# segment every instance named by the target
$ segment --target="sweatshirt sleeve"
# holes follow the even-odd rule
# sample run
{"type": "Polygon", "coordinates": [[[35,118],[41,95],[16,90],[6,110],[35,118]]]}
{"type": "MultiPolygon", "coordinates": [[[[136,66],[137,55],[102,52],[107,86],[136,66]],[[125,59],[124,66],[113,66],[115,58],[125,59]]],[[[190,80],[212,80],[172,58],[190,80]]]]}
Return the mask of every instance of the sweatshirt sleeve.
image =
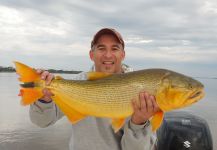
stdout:
{"type": "Polygon", "coordinates": [[[133,124],[129,119],[129,122],[125,124],[124,128],[124,132],[121,140],[121,144],[122,150],[134,150],[132,149],[141,150],[156,150],[156,137],[154,132],[152,132],[150,123],[148,120],[145,124],[141,125],[139,125],[133,124]]]}
{"type": "Polygon", "coordinates": [[[63,116],[63,114],[60,110],[54,103],[54,102],[47,103],[43,103],[39,101],[36,102],[30,105],[30,107],[29,112],[31,121],[38,126],[43,128],[53,124],[63,116]]]}

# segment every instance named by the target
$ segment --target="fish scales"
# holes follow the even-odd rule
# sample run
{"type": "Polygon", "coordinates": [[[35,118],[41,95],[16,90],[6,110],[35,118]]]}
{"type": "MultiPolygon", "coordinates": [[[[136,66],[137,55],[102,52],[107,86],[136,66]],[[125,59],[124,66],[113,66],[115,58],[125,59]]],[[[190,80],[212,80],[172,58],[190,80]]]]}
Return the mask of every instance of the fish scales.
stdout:
{"type": "MultiPolygon", "coordinates": [[[[120,117],[119,114],[120,111],[123,118],[123,111],[127,115],[132,114],[131,102],[133,98],[138,98],[138,93],[145,90],[153,94],[157,84],[154,76],[153,72],[149,72],[147,69],[147,74],[141,71],[136,74],[120,75],[115,75],[111,77],[106,78],[95,81],[75,81],[73,82],[68,80],[67,84],[65,80],[55,81],[60,83],[58,89],[59,91],[63,90],[65,93],[67,95],[74,99],[72,102],[82,106],[86,111],[88,108],[91,113],[95,112],[96,114],[104,116],[110,112],[116,117],[120,117]],[[149,82],[143,82],[147,80],[149,82]],[[63,85],[63,87],[60,86],[63,85]],[[98,107],[98,109],[95,108],[98,107]]],[[[56,83],[55,82],[51,84],[51,86],[56,83]]]]}

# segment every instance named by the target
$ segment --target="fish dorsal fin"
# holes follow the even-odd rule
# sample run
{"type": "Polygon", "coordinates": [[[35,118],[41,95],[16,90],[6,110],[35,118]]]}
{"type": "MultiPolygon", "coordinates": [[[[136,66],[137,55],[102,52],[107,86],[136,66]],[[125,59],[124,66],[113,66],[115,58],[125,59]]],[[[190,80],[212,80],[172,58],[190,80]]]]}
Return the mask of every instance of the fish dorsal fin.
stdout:
{"type": "Polygon", "coordinates": [[[55,76],[55,79],[58,80],[64,79],[64,78],[58,75],[59,76],[55,76]]]}
{"type": "Polygon", "coordinates": [[[107,77],[112,75],[112,73],[96,72],[88,72],[87,75],[87,79],[90,80],[95,80],[107,77]]]}
{"type": "Polygon", "coordinates": [[[164,115],[163,111],[160,111],[156,113],[152,118],[150,122],[151,122],[152,127],[152,131],[156,131],[160,126],[163,120],[164,115]]]}
{"type": "Polygon", "coordinates": [[[112,127],[115,132],[115,133],[123,126],[125,122],[125,118],[114,118],[116,119],[112,119],[112,127]]]}

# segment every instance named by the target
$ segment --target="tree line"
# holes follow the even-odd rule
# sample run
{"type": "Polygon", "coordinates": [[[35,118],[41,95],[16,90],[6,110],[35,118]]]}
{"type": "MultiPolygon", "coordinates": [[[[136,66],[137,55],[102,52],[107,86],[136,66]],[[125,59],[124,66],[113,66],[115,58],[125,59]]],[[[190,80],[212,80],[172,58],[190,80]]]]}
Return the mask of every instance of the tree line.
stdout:
{"type": "MultiPolygon", "coordinates": [[[[58,73],[73,74],[77,74],[81,72],[82,71],[78,71],[70,70],[72,71],[66,70],[58,70],[52,69],[48,69],[46,70],[52,73],[58,73]]],[[[15,72],[16,71],[15,68],[11,67],[6,67],[0,66],[0,72],[15,72]]]]}

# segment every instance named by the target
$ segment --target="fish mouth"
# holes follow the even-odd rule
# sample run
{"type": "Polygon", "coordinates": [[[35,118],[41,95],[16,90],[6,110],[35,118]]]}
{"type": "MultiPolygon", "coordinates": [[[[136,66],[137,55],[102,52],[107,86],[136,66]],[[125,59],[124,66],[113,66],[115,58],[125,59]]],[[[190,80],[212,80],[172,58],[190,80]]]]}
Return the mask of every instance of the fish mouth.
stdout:
{"type": "Polygon", "coordinates": [[[195,92],[189,96],[189,99],[197,99],[198,97],[198,100],[204,96],[204,91],[202,90],[200,90],[195,92]]]}

